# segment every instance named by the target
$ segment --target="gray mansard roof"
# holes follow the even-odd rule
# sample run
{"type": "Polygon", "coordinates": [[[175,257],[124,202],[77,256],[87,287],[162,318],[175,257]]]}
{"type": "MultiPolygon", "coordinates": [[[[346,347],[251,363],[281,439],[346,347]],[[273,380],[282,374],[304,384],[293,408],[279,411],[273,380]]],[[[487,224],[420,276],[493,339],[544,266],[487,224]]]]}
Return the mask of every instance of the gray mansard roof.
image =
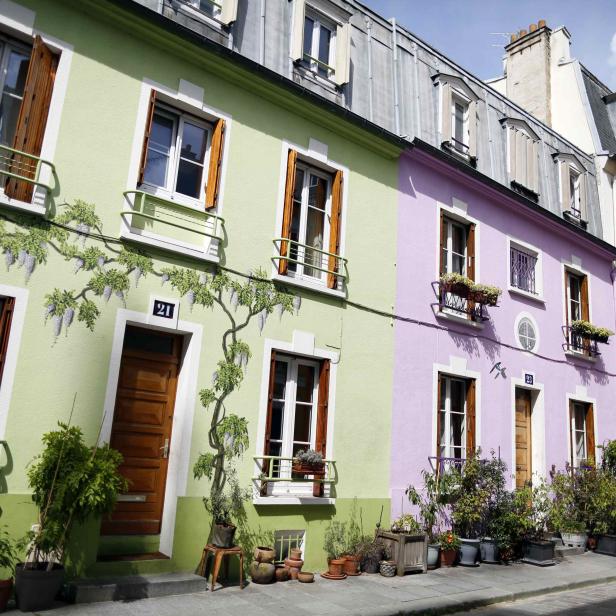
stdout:
{"type": "Polygon", "coordinates": [[[297,69],[290,57],[293,6],[294,0],[239,0],[236,21],[228,27],[217,27],[189,16],[182,8],[183,0],[133,0],[198,33],[270,69],[328,100],[410,141],[417,138],[440,148],[438,88],[434,85],[439,74],[460,78],[477,96],[477,170],[509,188],[506,131],[502,121],[506,118],[523,120],[539,138],[539,205],[560,216],[559,175],[555,154],[570,154],[580,161],[588,173],[587,188],[588,231],[601,239],[603,232],[593,160],[557,133],[407,30],[385,19],[355,0],[306,0],[307,5],[332,7],[340,13],[350,15],[350,80],[342,87],[330,86],[316,79],[307,71],[297,69]]]}
{"type": "Polygon", "coordinates": [[[581,65],[582,75],[591,110],[602,147],[610,156],[616,156],[616,98],[613,103],[609,101],[614,97],[609,88],[603,84],[587,69],[581,65]]]}

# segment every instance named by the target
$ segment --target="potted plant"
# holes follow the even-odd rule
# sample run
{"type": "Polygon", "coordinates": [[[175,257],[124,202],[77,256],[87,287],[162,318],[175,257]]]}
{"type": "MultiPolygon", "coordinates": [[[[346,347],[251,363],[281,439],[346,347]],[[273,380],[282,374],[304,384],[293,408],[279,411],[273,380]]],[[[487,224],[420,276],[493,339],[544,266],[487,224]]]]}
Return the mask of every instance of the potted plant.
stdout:
{"type": "Polygon", "coordinates": [[[379,565],[384,556],[384,547],[383,543],[375,538],[365,536],[362,539],[357,546],[356,552],[360,560],[361,570],[366,573],[371,573],[375,574],[379,572],[379,565]]]}
{"type": "Polygon", "coordinates": [[[395,533],[417,534],[421,533],[421,529],[420,525],[412,514],[404,514],[392,522],[391,527],[391,531],[395,533]]]}
{"type": "Polygon", "coordinates": [[[36,611],[50,608],[62,584],[64,576],[63,563],[74,523],[85,523],[88,519],[111,513],[118,495],[127,488],[127,483],[118,470],[123,458],[120,454],[106,445],[88,447],[84,441],[82,431],[77,427],[59,423],[58,429],[47,433],[43,437],[43,451],[33,462],[27,472],[28,483],[32,491],[32,498],[39,511],[38,524],[27,536],[28,545],[26,562],[16,565],[15,590],[18,607],[23,611],[36,611]]]}
{"type": "Polygon", "coordinates": [[[428,538],[427,557],[427,569],[434,569],[439,565],[440,547],[435,530],[439,521],[445,519],[445,510],[449,495],[457,480],[457,474],[447,471],[439,473],[435,471],[430,471],[423,469],[422,474],[423,485],[421,492],[413,486],[409,486],[406,491],[407,496],[411,504],[417,507],[424,531],[428,538]]]}
{"type": "Polygon", "coordinates": [[[436,539],[440,546],[440,567],[450,567],[454,565],[456,561],[460,547],[460,539],[452,530],[448,530],[439,534],[436,539]]]}
{"type": "Polygon", "coordinates": [[[580,469],[575,472],[567,465],[565,472],[556,472],[553,467],[550,473],[551,477],[552,506],[550,512],[550,526],[559,532],[565,546],[585,548],[588,536],[586,531],[587,525],[587,517],[591,496],[594,491],[596,474],[595,469],[580,469]]]}
{"type": "Polygon", "coordinates": [[[242,488],[239,482],[235,468],[231,467],[226,471],[226,482],[220,490],[213,490],[208,497],[203,498],[206,509],[212,514],[212,525],[209,543],[221,548],[229,548],[233,546],[235,533],[237,528],[233,521],[245,515],[244,504],[251,496],[250,490],[242,488]]]}
{"type": "Polygon", "coordinates": [[[329,579],[341,580],[347,577],[343,570],[345,564],[345,560],[342,556],[346,547],[346,524],[333,519],[329,524],[325,531],[323,546],[328,558],[328,572],[321,575],[329,579]]]}
{"type": "Polygon", "coordinates": [[[486,285],[478,283],[474,283],[471,288],[471,299],[477,303],[478,303],[490,306],[496,306],[499,298],[502,292],[502,290],[496,286],[486,285]]]}
{"type": "Polygon", "coordinates": [[[596,326],[585,320],[574,320],[571,324],[571,332],[575,335],[591,340],[602,343],[608,343],[609,339],[614,333],[614,332],[606,328],[596,326]]]}
{"type": "Polygon", "coordinates": [[[616,508],[614,504],[616,500],[616,441],[610,441],[602,446],[603,452],[603,457],[601,468],[596,470],[597,481],[591,496],[588,509],[589,527],[596,539],[595,552],[602,554],[616,556],[616,508]]]}
{"type": "Polygon", "coordinates": [[[11,593],[13,585],[13,579],[12,574],[16,563],[18,559],[15,542],[10,537],[5,526],[0,531],[0,569],[8,571],[11,575],[5,579],[0,579],[0,613],[6,609],[11,593]]]}
{"type": "Polygon", "coordinates": [[[441,290],[447,293],[451,293],[464,299],[468,298],[474,282],[467,277],[457,273],[445,273],[440,278],[440,282],[441,290]]]}
{"type": "Polygon", "coordinates": [[[487,498],[482,509],[482,518],[481,522],[482,532],[480,543],[480,554],[481,562],[496,564],[500,563],[500,550],[509,546],[509,534],[503,527],[503,519],[507,514],[510,508],[511,495],[506,489],[506,481],[505,474],[507,470],[506,463],[499,458],[495,458],[493,451],[491,458],[482,462],[480,469],[482,486],[484,486],[487,498]]]}
{"type": "Polygon", "coordinates": [[[353,576],[360,575],[360,563],[361,559],[357,549],[362,541],[362,534],[361,529],[357,521],[357,504],[355,499],[354,501],[350,519],[346,527],[345,547],[343,556],[345,560],[344,571],[347,575],[353,576]]]}
{"type": "Polygon", "coordinates": [[[550,566],[555,564],[554,557],[555,543],[548,538],[547,529],[552,504],[549,497],[548,488],[544,481],[540,481],[531,487],[526,487],[519,490],[516,495],[520,528],[520,533],[522,537],[522,548],[523,562],[540,566],[550,566]]]}
{"type": "Polygon", "coordinates": [[[292,472],[299,474],[320,474],[324,472],[324,460],[322,454],[312,449],[308,449],[306,450],[299,450],[293,458],[292,467],[292,472]]]}

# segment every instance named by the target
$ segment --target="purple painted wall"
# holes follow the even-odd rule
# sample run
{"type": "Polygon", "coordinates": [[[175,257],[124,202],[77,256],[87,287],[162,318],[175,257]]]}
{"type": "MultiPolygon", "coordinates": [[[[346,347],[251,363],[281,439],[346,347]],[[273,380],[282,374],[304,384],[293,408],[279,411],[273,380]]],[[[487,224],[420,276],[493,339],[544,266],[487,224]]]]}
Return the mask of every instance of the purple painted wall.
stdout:
{"type": "Polygon", "coordinates": [[[589,277],[590,320],[595,324],[616,330],[614,292],[610,274],[613,256],[574,233],[417,150],[401,158],[396,313],[421,323],[397,320],[392,430],[391,490],[393,515],[412,509],[403,493],[410,483],[420,486],[420,470],[428,466],[428,456],[436,455],[437,364],[477,374],[477,443],[485,453],[498,448],[512,473],[515,469],[514,419],[515,379],[521,386],[525,373],[532,373],[540,388],[533,392],[533,472],[545,474],[553,463],[562,468],[569,457],[569,412],[567,395],[594,401],[596,444],[616,436],[616,418],[614,395],[615,377],[604,373],[616,373],[616,344],[600,345],[601,356],[595,363],[567,357],[562,347],[565,304],[563,263],[579,263],[589,277]],[[439,228],[439,205],[451,206],[456,199],[466,204],[468,217],[476,220],[476,280],[504,289],[498,307],[488,308],[490,319],[480,330],[436,317],[436,294],[429,282],[438,280],[439,228]],[[543,303],[508,291],[509,250],[507,236],[533,245],[543,252],[543,303]],[[530,313],[538,325],[539,344],[535,355],[519,349],[515,328],[516,319],[521,312],[530,313]],[[496,361],[506,368],[506,379],[489,373],[496,361]]]}

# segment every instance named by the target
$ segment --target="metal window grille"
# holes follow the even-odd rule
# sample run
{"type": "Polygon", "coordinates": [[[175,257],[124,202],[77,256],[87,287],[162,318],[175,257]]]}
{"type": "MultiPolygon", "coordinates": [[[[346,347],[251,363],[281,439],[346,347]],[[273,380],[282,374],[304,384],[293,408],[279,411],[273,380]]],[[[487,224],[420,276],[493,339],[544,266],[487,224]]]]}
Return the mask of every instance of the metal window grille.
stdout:
{"type": "Polygon", "coordinates": [[[512,286],[533,294],[537,295],[536,280],[536,273],[537,257],[513,247],[511,247],[510,258],[510,277],[512,286]]]}
{"type": "Polygon", "coordinates": [[[276,552],[275,563],[283,563],[284,560],[289,557],[290,550],[293,548],[298,548],[303,551],[304,538],[305,534],[304,530],[278,530],[274,532],[275,554],[276,552]]]}

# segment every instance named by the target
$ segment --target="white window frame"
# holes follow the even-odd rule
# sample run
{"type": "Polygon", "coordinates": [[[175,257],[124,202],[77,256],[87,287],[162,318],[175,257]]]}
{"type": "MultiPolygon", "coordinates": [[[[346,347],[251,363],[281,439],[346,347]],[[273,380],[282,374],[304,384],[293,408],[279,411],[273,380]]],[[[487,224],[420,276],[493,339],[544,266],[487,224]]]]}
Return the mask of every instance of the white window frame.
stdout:
{"type": "MultiPolygon", "coordinates": [[[[298,366],[303,365],[313,368],[315,376],[313,390],[310,443],[306,443],[306,448],[314,449],[316,441],[316,433],[318,406],[319,372],[320,367],[317,361],[298,356],[277,354],[275,362],[282,362],[287,364],[287,379],[285,387],[285,394],[282,429],[281,450],[280,457],[293,457],[293,441],[298,375],[298,366]]],[[[285,495],[297,484],[293,482],[279,481],[271,483],[271,496],[285,495]]],[[[291,468],[289,464],[287,468],[281,468],[279,477],[291,477],[291,468]]],[[[312,484],[307,482],[311,488],[312,484]]]]}
{"type": "MultiPolygon", "coordinates": [[[[300,225],[298,243],[306,244],[306,235],[308,215],[310,207],[308,202],[310,182],[310,175],[314,175],[327,181],[327,194],[324,213],[323,246],[321,250],[328,251],[330,234],[331,222],[332,180],[332,175],[299,159],[296,164],[296,173],[300,168],[304,173],[304,180],[301,197],[300,225]]],[[[290,278],[296,278],[302,280],[309,280],[321,284],[325,284],[327,279],[327,273],[314,269],[316,275],[309,275],[305,273],[305,269],[311,269],[311,265],[302,262],[295,264],[295,271],[288,269],[287,274],[290,278]]],[[[320,253],[320,260],[316,265],[326,269],[329,257],[320,253]]],[[[298,260],[302,261],[299,256],[303,252],[304,259],[306,249],[298,246],[298,260]]]]}
{"type": "MultiPolygon", "coordinates": [[[[31,56],[32,46],[11,38],[0,33],[0,100],[3,95],[7,76],[8,67],[8,63],[11,51],[16,51],[31,56]]],[[[17,99],[16,95],[10,93],[10,98],[17,99]]],[[[9,143],[7,147],[13,147],[13,143],[9,143]]],[[[20,105],[23,100],[23,94],[20,100],[20,105]]]]}
{"type": "Polygon", "coordinates": [[[165,186],[159,186],[145,182],[138,188],[156,196],[183,204],[195,207],[202,207],[205,200],[206,185],[209,166],[213,128],[210,123],[164,103],[155,103],[154,115],[160,115],[173,121],[173,133],[169,156],[169,161],[166,171],[165,186]],[[181,144],[184,126],[187,122],[203,128],[206,132],[207,143],[203,163],[203,173],[201,181],[199,197],[195,198],[176,191],[175,189],[181,156],[181,144]]]}
{"type": "Polygon", "coordinates": [[[436,409],[440,415],[444,409],[444,433],[448,441],[445,446],[445,452],[443,456],[441,452],[443,446],[440,440],[440,434],[437,435],[438,442],[437,449],[437,457],[442,458],[457,458],[466,459],[468,425],[467,424],[467,404],[466,393],[468,385],[468,380],[462,377],[446,374],[440,374],[440,380],[445,382],[445,398],[441,397],[441,403],[444,403],[443,408],[436,409]],[[462,383],[464,387],[463,406],[463,413],[455,413],[458,414],[463,414],[462,441],[461,448],[463,455],[459,456],[452,455],[454,447],[451,443],[451,417],[452,413],[451,408],[451,385],[452,381],[457,381],[462,383]]]}
{"type": "Polygon", "coordinates": [[[529,312],[522,312],[516,317],[514,325],[514,338],[518,347],[524,351],[531,354],[537,354],[540,344],[540,335],[537,323],[534,317],[529,312]],[[524,321],[528,321],[531,325],[535,333],[535,346],[531,349],[526,349],[520,339],[519,329],[521,324],[524,321]]]}
{"type": "Polygon", "coordinates": [[[449,216],[445,213],[444,217],[447,227],[447,237],[446,244],[447,256],[445,264],[446,273],[452,273],[453,253],[453,227],[455,226],[463,229],[464,233],[464,254],[456,253],[456,256],[463,256],[463,261],[464,265],[462,275],[466,277],[468,269],[468,228],[471,223],[465,223],[449,216]]]}
{"type": "Polygon", "coordinates": [[[305,23],[307,18],[313,20],[313,28],[310,57],[306,58],[306,54],[302,48],[302,65],[320,78],[331,82],[335,77],[336,67],[336,44],[337,32],[339,25],[333,20],[327,17],[310,5],[306,5],[303,24],[305,37],[305,23]],[[327,75],[323,75],[318,72],[318,67],[323,67],[318,58],[320,38],[320,32],[322,26],[327,28],[331,33],[329,55],[328,61],[326,69],[327,75]]]}
{"type": "Polygon", "coordinates": [[[507,240],[507,287],[509,292],[544,303],[543,276],[543,260],[542,251],[535,246],[508,236],[507,240]],[[512,248],[525,253],[536,259],[535,270],[535,294],[513,285],[511,279],[511,252],[512,248]]]}
{"type": "Polygon", "coordinates": [[[200,0],[179,0],[179,5],[183,11],[197,19],[220,27],[220,23],[218,20],[220,17],[222,9],[222,3],[211,0],[204,0],[213,7],[211,16],[200,8],[200,0]]]}
{"type": "Polygon", "coordinates": [[[451,89],[451,144],[454,149],[465,156],[469,156],[470,144],[470,128],[469,124],[470,110],[470,99],[464,95],[457,89],[453,87],[451,89]],[[462,144],[464,146],[461,151],[456,144],[460,142],[455,138],[456,130],[456,105],[460,105],[464,108],[462,128],[463,137],[462,144]]]}
{"type": "Polygon", "coordinates": [[[581,179],[582,173],[573,165],[569,164],[569,176],[570,200],[568,205],[569,211],[577,220],[582,220],[581,201],[581,179]]]}

